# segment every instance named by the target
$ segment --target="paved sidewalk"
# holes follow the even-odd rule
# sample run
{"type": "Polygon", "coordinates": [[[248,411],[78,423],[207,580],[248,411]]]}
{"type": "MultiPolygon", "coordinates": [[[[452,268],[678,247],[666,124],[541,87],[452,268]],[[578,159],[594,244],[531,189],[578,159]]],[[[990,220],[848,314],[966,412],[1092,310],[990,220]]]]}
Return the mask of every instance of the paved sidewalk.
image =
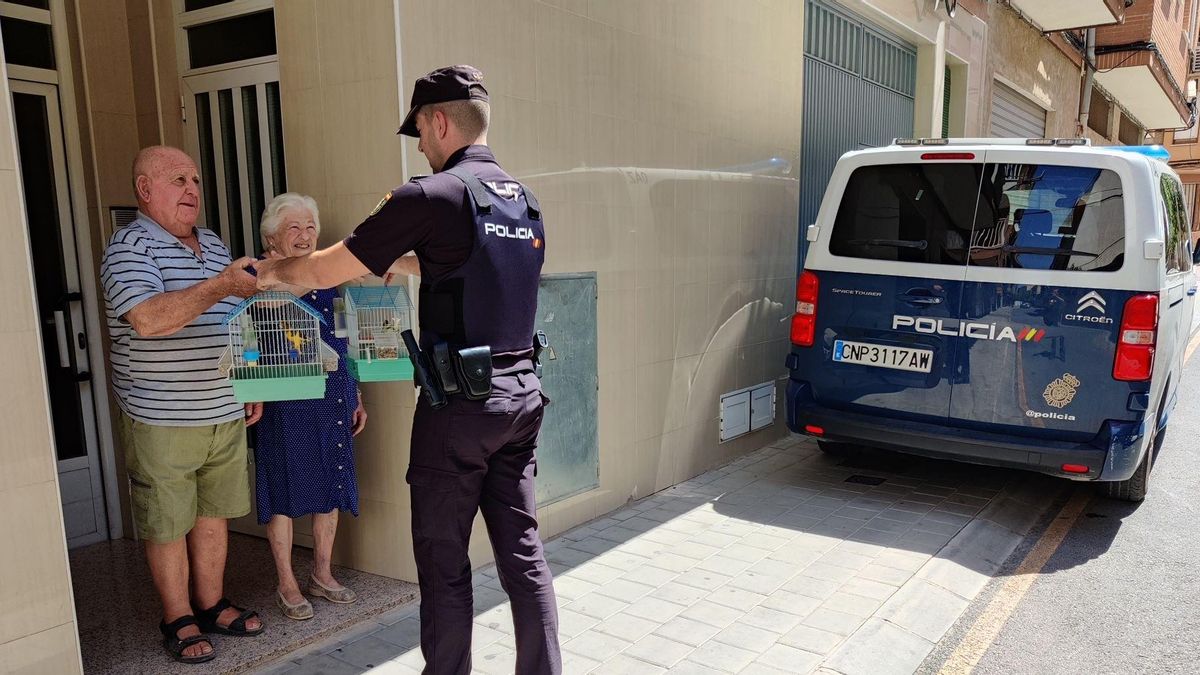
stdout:
{"type": "MultiPolygon", "coordinates": [[[[565,673],[912,673],[1035,523],[1064,483],[1033,475],[872,452],[841,459],[823,455],[811,442],[794,436],[569,532],[546,544],[556,577],[565,673]]],[[[423,663],[417,643],[418,623],[415,606],[395,610],[263,673],[418,673],[423,663]]],[[[510,608],[491,567],[476,572],[475,671],[513,674],[515,656],[510,608]]]]}

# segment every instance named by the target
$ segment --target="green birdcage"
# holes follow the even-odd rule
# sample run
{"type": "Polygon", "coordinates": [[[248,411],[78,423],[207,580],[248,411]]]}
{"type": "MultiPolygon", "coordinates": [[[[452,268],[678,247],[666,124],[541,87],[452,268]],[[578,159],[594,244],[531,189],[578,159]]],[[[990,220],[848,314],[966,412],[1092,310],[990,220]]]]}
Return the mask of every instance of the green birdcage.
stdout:
{"type": "Polygon", "coordinates": [[[412,327],[412,307],[406,289],[396,286],[353,286],[345,289],[339,323],[344,322],[344,329],[340,324],[335,334],[346,337],[348,342],[347,359],[351,371],[360,382],[413,380],[413,365],[399,333],[412,327]]]}
{"type": "Polygon", "coordinates": [[[337,369],[339,355],[321,339],[320,326],[324,322],[320,314],[291,294],[283,292],[263,292],[244,300],[224,318],[230,344],[220,360],[219,369],[230,379],[237,401],[253,402],[313,399],[322,398],[325,394],[326,373],[337,369]]]}

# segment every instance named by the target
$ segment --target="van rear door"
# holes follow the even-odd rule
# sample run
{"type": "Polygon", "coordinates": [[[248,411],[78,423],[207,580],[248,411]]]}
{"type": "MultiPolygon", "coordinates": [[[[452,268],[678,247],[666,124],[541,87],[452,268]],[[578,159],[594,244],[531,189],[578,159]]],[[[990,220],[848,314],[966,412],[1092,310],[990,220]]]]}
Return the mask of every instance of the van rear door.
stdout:
{"type": "Polygon", "coordinates": [[[964,321],[989,326],[984,338],[966,340],[955,356],[958,381],[951,395],[949,418],[952,425],[988,431],[1037,435],[1063,440],[1085,441],[1097,435],[1106,419],[1130,419],[1130,385],[1113,378],[1113,364],[1124,305],[1137,292],[1157,293],[1157,287],[1137,288],[1148,280],[1139,270],[1151,262],[1128,253],[1141,248],[1141,242],[1126,241],[1126,225],[1133,207],[1126,200],[1132,173],[1123,159],[1059,149],[1043,151],[992,149],[987,152],[960,309],[964,321]]]}
{"type": "Polygon", "coordinates": [[[1190,336],[1195,308],[1197,281],[1192,269],[1192,255],[1190,251],[1190,226],[1182,187],[1175,173],[1165,170],[1155,178],[1162,199],[1161,214],[1163,237],[1165,249],[1162,267],[1165,273],[1165,285],[1160,309],[1163,319],[1159,328],[1158,343],[1160,358],[1170,360],[1167,370],[1176,373],[1182,369],[1190,336]]]}
{"type": "Polygon", "coordinates": [[[813,386],[813,398],[821,406],[941,423],[946,419],[955,372],[956,353],[964,339],[959,323],[961,287],[965,277],[965,261],[983,165],[972,153],[897,151],[864,154],[843,162],[835,173],[818,221],[822,231],[805,264],[816,276],[819,287],[814,347],[793,349],[813,386]]]}

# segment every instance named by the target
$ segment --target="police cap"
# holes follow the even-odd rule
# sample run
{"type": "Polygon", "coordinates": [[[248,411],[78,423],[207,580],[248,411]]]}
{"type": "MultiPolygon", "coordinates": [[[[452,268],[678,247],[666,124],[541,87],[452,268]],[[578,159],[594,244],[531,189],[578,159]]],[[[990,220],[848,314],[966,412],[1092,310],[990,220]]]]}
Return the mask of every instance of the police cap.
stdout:
{"type": "Polygon", "coordinates": [[[411,107],[397,133],[419,138],[419,133],[415,121],[418,110],[424,105],[460,100],[473,100],[488,101],[488,93],[482,82],[483,74],[471,65],[457,65],[437,69],[416,80],[411,99],[411,107]]]}

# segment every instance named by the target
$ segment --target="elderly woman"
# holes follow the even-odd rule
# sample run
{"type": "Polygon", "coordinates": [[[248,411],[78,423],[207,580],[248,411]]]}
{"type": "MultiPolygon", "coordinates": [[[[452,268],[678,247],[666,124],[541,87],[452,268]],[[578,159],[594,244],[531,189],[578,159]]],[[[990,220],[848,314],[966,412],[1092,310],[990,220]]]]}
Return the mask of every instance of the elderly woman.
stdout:
{"type": "MultiPolygon", "coordinates": [[[[260,525],[265,523],[278,575],[277,603],[285,616],[299,621],[313,617],[313,605],[303,596],[290,562],[293,542],[293,518],[313,514],[314,562],[307,593],[338,604],[355,602],[356,593],[340,584],[332,575],[331,555],[340,509],[358,516],[358,497],[351,439],[364,429],[367,418],[356,383],[345,364],[346,341],[333,335],[333,303],[337,289],[295,290],[300,299],[327,319],[321,330],[323,340],[341,355],[337,371],[328,374],[324,399],[265,403],[255,445],[257,514],[260,525]]],[[[306,256],[316,249],[320,230],[318,206],[311,197],[287,192],[274,198],[265,208],[260,225],[261,238],[268,253],[288,257],[306,256]]]]}

